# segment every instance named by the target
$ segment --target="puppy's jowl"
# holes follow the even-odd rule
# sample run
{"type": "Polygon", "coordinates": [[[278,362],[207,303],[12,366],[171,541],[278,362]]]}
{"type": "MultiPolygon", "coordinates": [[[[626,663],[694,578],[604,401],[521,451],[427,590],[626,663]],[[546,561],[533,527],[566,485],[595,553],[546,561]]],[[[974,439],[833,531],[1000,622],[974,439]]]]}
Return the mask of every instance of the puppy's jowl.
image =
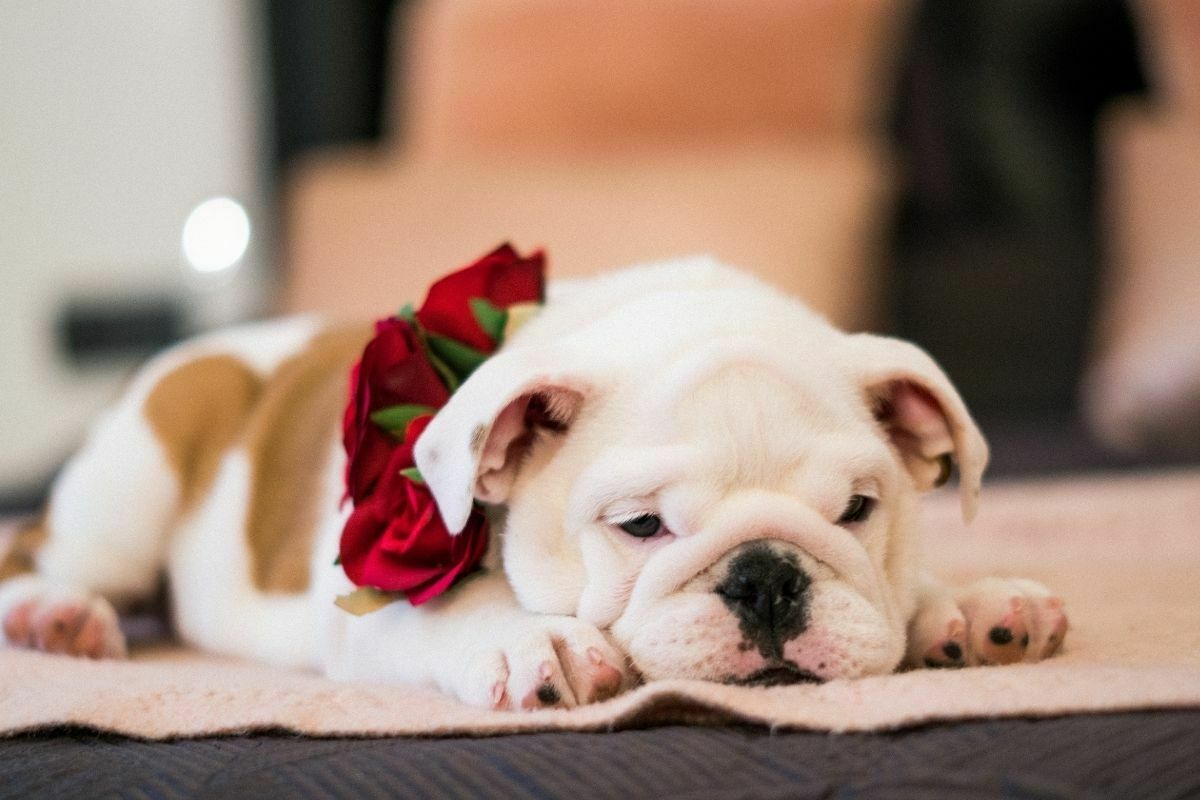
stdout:
{"type": "Polygon", "coordinates": [[[166,571],[176,631],[195,647],[282,665],[318,669],[338,679],[430,684],[473,704],[501,708],[568,707],[608,698],[644,679],[687,678],[750,684],[813,682],[887,673],[904,665],[943,667],[1035,661],[1055,653],[1067,630],[1061,602],[1038,584],[1020,579],[988,579],[966,587],[947,587],[921,571],[914,530],[919,493],[944,482],[956,462],[964,518],[974,515],[987,445],[947,377],[922,350],[898,340],[837,331],[804,307],[747,276],[707,260],[695,258],[552,287],[547,306],[459,386],[416,442],[415,463],[451,533],[461,530],[478,502],[489,509],[491,538],[480,570],[419,607],[402,600],[357,617],[333,604],[355,588],[336,561],[347,514],[340,424],[348,372],[371,332],[329,328],[309,317],[226,330],[179,345],[147,366],[60,476],[39,526],[22,534],[0,562],[0,617],[6,644],[78,656],[117,657],[126,651],[115,610],[153,592],[166,571]]]}

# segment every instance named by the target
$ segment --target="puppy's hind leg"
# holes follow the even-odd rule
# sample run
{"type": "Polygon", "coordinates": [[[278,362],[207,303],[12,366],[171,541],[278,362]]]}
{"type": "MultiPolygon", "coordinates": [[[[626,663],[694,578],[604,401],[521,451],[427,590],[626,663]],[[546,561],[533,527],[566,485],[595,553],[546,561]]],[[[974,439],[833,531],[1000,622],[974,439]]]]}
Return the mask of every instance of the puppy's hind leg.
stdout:
{"type": "Polygon", "coordinates": [[[164,560],[167,534],[184,498],[187,474],[198,468],[202,447],[221,416],[213,398],[227,404],[249,395],[257,384],[233,368],[227,368],[224,382],[211,375],[209,385],[197,385],[188,374],[206,360],[189,358],[176,351],[153,361],[133,382],[128,392],[91,432],[81,450],[68,462],[52,489],[47,508],[36,528],[22,535],[12,548],[0,544],[0,640],[10,645],[92,657],[120,656],[125,649],[114,606],[151,595],[156,590],[164,560]],[[166,436],[172,413],[176,421],[176,440],[166,436]]]}
{"type": "Polygon", "coordinates": [[[0,604],[3,641],[10,645],[75,655],[117,657],[124,653],[124,644],[112,601],[131,601],[154,591],[161,563],[163,531],[178,494],[177,484],[155,445],[121,406],[116,409],[95,431],[81,451],[68,464],[54,486],[49,503],[40,521],[18,534],[0,565],[0,604]]]}

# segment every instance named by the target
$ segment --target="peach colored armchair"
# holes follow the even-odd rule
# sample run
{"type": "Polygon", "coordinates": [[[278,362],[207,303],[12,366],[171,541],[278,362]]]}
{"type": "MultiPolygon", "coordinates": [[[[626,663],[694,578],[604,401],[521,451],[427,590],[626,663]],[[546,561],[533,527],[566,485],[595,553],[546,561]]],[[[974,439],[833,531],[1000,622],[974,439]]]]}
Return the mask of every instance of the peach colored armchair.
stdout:
{"type": "Polygon", "coordinates": [[[1200,442],[1200,6],[1193,0],[1139,0],[1135,5],[1154,98],[1151,103],[1129,102],[1114,109],[1102,126],[1100,159],[1106,186],[1106,222],[1111,238],[1111,265],[1098,332],[1098,359],[1084,390],[1084,403],[1094,428],[1110,446],[1133,452],[1150,448],[1195,448],[1200,442]]]}
{"type": "Polygon", "coordinates": [[[396,133],[379,149],[335,152],[312,159],[293,173],[287,196],[286,249],[290,275],[283,303],[288,310],[318,308],[362,316],[376,315],[419,295],[436,275],[509,238],[520,248],[548,247],[552,275],[579,275],[629,263],[705,251],[752,269],[843,323],[858,324],[870,319],[877,280],[873,264],[890,183],[879,132],[893,45],[909,4],[900,0],[603,0],[428,0],[395,28],[408,56],[396,79],[404,105],[393,107],[396,133]]]}

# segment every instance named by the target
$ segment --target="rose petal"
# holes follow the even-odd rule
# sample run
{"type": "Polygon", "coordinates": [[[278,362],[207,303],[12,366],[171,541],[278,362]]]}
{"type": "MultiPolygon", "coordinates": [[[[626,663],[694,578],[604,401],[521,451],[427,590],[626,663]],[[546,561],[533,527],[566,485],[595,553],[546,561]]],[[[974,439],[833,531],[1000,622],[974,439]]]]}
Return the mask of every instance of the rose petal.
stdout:
{"type": "MultiPolygon", "coordinates": [[[[376,323],[375,334],[350,374],[349,399],[343,417],[343,444],[347,454],[347,494],[355,503],[344,529],[339,550],[344,571],[355,584],[390,592],[402,591],[415,606],[431,600],[479,566],[490,539],[485,516],[476,508],[462,533],[452,537],[444,525],[429,488],[403,473],[414,466],[412,451],[433,415],[413,418],[404,429],[402,441],[369,420],[372,413],[395,405],[416,404],[439,408],[449,399],[447,389],[430,361],[414,326],[406,319],[388,318],[376,323]]],[[[481,298],[498,309],[541,301],[544,293],[544,257],[540,251],[524,259],[507,243],[465,268],[436,282],[415,319],[428,331],[490,355],[499,343],[484,331],[470,306],[472,298],[481,298]]]]}
{"type": "Polygon", "coordinates": [[[470,306],[471,298],[484,298],[499,309],[518,303],[540,301],[544,293],[544,255],[540,250],[527,258],[522,257],[507,243],[492,252],[470,265],[437,281],[430,289],[424,304],[416,313],[416,319],[429,331],[447,337],[485,353],[493,353],[497,343],[492,340],[478,323],[470,306]]]}
{"type": "Polygon", "coordinates": [[[381,408],[407,403],[440,407],[448,400],[448,392],[427,358],[411,324],[402,320],[387,319],[376,322],[376,335],[367,345],[359,362],[352,371],[351,395],[343,419],[343,445],[347,455],[346,483],[348,497],[358,504],[375,488],[396,440],[370,420],[370,415],[381,408]]]}

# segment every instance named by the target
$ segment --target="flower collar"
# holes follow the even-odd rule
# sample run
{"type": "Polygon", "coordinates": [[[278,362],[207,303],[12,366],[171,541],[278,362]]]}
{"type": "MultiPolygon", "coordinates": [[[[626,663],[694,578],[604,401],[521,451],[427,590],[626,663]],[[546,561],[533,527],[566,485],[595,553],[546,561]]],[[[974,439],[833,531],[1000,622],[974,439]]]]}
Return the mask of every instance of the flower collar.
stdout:
{"type": "Polygon", "coordinates": [[[414,462],[413,447],[436,411],[446,404],[453,393],[544,301],[544,254],[540,251],[523,258],[507,243],[475,262],[436,281],[420,309],[407,305],[398,315],[376,321],[375,334],[351,372],[349,399],[343,418],[343,443],[347,456],[346,499],[354,505],[340,538],[339,563],[358,590],[338,598],[337,605],[354,614],[368,613],[403,596],[417,606],[440,595],[479,566],[488,545],[488,522],[476,505],[462,533],[450,535],[414,462]]]}

